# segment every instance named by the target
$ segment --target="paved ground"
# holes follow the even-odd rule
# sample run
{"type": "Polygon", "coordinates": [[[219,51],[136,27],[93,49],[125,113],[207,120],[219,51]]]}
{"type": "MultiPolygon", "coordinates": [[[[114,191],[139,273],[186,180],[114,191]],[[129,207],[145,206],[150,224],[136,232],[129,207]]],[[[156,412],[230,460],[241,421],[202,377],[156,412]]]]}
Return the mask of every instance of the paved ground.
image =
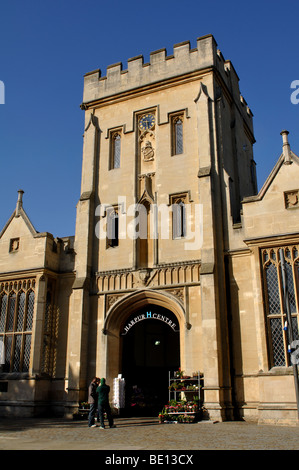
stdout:
{"type": "Polygon", "coordinates": [[[0,422],[0,450],[101,450],[112,451],[122,450],[126,451],[161,450],[175,451],[198,450],[299,450],[299,426],[293,427],[259,425],[242,422],[228,422],[220,423],[202,422],[191,424],[159,424],[156,418],[116,418],[115,423],[117,427],[113,429],[88,428],[87,421],[77,421],[61,419],[15,419],[9,420],[5,419],[0,422]]]}

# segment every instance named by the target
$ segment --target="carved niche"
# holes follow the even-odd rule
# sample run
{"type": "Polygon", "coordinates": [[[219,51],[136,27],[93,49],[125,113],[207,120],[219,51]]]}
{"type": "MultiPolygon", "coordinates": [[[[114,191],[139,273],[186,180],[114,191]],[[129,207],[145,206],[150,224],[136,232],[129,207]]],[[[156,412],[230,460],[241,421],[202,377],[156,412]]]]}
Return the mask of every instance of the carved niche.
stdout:
{"type": "Polygon", "coordinates": [[[285,202],[285,206],[287,209],[291,209],[298,208],[299,206],[299,190],[293,190],[284,193],[285,202]]]}

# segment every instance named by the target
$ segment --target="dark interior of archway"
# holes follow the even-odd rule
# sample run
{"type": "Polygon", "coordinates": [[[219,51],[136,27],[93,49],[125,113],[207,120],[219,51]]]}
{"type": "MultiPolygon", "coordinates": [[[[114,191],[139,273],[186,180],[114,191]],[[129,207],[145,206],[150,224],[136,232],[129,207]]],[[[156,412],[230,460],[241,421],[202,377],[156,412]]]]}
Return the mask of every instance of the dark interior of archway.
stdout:
{"type": "Polygon", "coordinates": [[[150,305],[136,312],[128,318],[126,324],[139,315],[145,314],[147,318],[134,324],[125,335],[122,336],[123,340],[122,353],[122,374],[125,379],[126,387],[126,406],[123,414],[134,416],[157,416],[158,413],[168,401],[169,397],[168,392],[168,385],[169,371],[173,372],[178,369],[180,362],[180,348],[178,320],[173,313],[166,309],[155,305],[150,305]],[[176,324],[175,330],[165,322],[147,316],[147,312],[159,314],[169,319],[176,324]]]}

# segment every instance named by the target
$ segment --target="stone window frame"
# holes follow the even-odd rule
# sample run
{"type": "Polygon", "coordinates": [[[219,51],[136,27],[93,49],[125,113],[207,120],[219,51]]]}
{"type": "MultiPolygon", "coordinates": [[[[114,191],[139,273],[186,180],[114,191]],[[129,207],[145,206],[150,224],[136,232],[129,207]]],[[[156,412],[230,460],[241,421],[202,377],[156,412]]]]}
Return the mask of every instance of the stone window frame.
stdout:
{"type": "Polygon", "coordinates": [[[120,209],[118,205],[112,205],[112,206],[106,208],[106,249],[113,248],[117,248],[119,245],[119,219],[120,209]],[[115,235],[115,237],[110,237],[110,230],[112,231],[112,235],[115,235]],[[112,225],[112,220],[116,222],[115,223],[114,228],[112,225]]]}
{"type": "Polygon", "coordinates": [[[172,211],[172,239],[177,240],[186,238],[187,233],[186,212],[185,206],[188,204],[190,197],[190,193],[186,191],[179,193],[169,195],[169,200],[172,211]],[[177,213],[176,209],[179,211],[177,213]]]}
{"type": "Polygon", "coordinates": [[[4,347],[4,363],[0,365],[0,372],[9,373],[16,373],[29,372],[31,352],[32,333],[35,308],[35,279],[4,282],[0,283],[0,340],[4,347]]]}
{"type": "Polygon", "coordinates": [[[179,112],[173,113],[170,114],[171,136],[171,156],[181,155],[184,154],[185,138],[184,140],[185,130],[185,119],[184,112],[180,111],[179,112]],[[181,121],[181,138],[182,140],[181,145],[182,149],[178,149],[177,134],[177,127],[176,127],[179,120],[181,121]]]}
{"type": "Polygon", "coordinates": [[[285,329],[286,315],[283,303],[283,290],[279,251],[282,247],[284,249],[289,289],[291,311],[294,339],[299,339],[299,332],[298,328],[299,322],[299,244],[265,248],[261,248],[261,260],[264,303],[265,318],[267,331],[267,342],[268,346],[270,367],[289,367],[291,363],[290,355],[288,351],[288,341],[287,330],[285,329]]]}
{"type": "Polygon", "coordinates": [[[114,131],[110,131],[109,138],[109,170],[119,169],[121,166],[121,161],[122,139],[122,130],[123,129],[120,128],[116,129],[112,130],[114,131]],[[116,142],[118,138],[119,140],[119,150],[118,148],[119,155],[117,156],[116,153],[116,142]],[[116,156],[117,160],[116,162],[116,156]]]}

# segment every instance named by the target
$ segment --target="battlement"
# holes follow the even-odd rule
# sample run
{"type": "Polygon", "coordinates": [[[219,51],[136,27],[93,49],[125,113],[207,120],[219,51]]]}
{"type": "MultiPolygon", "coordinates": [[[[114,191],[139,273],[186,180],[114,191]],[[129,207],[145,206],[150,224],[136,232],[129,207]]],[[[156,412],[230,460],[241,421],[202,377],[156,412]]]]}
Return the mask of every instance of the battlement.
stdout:
{"type": "MultiPolygon", "coordinates": [[[[121,93],[129,93],[143,87],[152,87],[166,81],[172,80],[178,77],[206,70],[210,68],[217,69],[230,90],[235,96],[244,106],[244,99],[241,100],[238,85],[239,79],[230,61],[225,61],[221,53],[217,48],[217,43],[212,35],[207,35],[197,39],[197,48],[191,48],[190,41],[186,41],[173,46],[173,54],[168,56],[165,48],[150,53],[150,61],[144,64],[144,58],[142,54],[127,60],[127,69],[123,70],[123,64],[120,62],[108,66],[106,72],[106,76],[101,76],[101,70],[98,69],[88,73],[84,76],[83,108],[95,101],[108,98],[121,93]]],[[[250,117],[251,113],[248,107],[247,113],[250,117]]]]}

